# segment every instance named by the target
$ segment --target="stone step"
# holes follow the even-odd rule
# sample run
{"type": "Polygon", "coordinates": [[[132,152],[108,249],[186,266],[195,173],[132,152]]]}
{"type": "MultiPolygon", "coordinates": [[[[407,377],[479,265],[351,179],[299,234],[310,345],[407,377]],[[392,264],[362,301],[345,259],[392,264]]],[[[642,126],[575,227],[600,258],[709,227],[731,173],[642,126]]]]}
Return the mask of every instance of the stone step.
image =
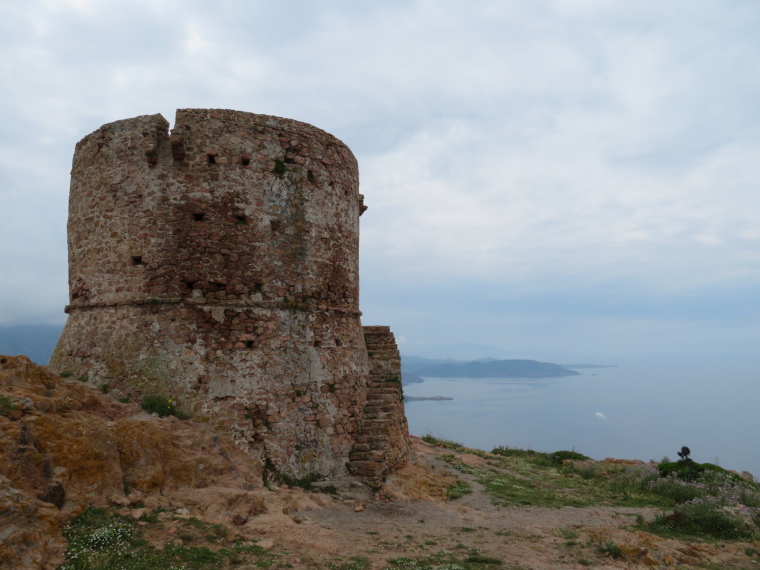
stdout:
{"type": "Polygon", "coordinates": [[[349,455],[349,459],[352,461],[378,461],[383,462],[386,454],[382,451],[373,450],[371,451],[352,451],[349,455]]]}
{"type": "MultiPolygon", "coordinates": [[[[387,440],[384,436],[371,434],[359,434],[355,439],[357,445],[371,445],[369,446],[387,445],[387,440]]],[[[372,447],[372,449],[381,449],[378,447],[372,447]]]]}

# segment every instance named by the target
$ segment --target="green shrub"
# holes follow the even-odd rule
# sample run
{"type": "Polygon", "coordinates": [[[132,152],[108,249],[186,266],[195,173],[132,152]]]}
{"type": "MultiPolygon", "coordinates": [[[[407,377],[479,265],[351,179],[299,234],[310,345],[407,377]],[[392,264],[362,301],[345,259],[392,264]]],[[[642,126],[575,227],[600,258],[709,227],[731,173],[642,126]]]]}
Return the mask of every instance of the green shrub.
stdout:
{"type": "Polygon", "coordinates": [[[505,457],[517,457],[530,460],[538,465],[549,466],[553,466],[562,465],[565,460],[582,461],[586,461],[592,459],[584,455],[573,451],[562,450],[549,453],[499,446],[493,449],[491,453],[505,457]]]}
{"type": "Polygon", "coordinates": [[[586,461],[591,459],[591,458],[582,454],[578,453],[574,451],[560,450],[549,454],[549,457],[553,463],[558,465],[561,464],[566,460],[579,461],[586,461]]]}
{"type": "Polygon", "coordinates": [[[182,411],[177,409],[173,401],[165,396],[161,395],[148,395],[143,398],[141,405],[142,408],[149,413],[155,413],[162,417],[172,415],[181,419],[188,419],[189,415],[182,411]]]}
{"type": "Polygon", "coordinates": [[[5,414],[13,410],[18,409],[18,406],[14,404],[12,400],[8,397],[0,394],[0,414],[5,414]]]}
{"type": "Polygon", "coordinates": [[[675,505],[672,512],[662,514],[648,525],[637,522],[641,527],[660,532],[708,536],[721,539],[734,538],[750,538],[758,535],[759,531],[757,525],[760,520],[760,490],[756,484],[746,481],[714,464],[700,464],[687,459],[676,462],[664,462],[658,465],[641,465],[626,469],[612,484],[615,488],[649,492],[670,500],[675,505]]]}
{"type": "Polygon", "coordinates": [[[661,477],[667,477],[672,474],[679,479],[686,481],[693,481],[699,478],[699,476],[705,469],[702,465],[691,460],[681,460],[674,462],[663,462],[658,465],[658,469],[660,473],[661,477]]]}
{"type": "Polygon", "coordinates": [[[599,553],[609,556],[614,559],[619,559],[622,555],[619,547],[612,541],[607,541],[604,546],[600,546],[598,549],[599,553]]]}
{"type": "Polygon", "coordinates": [[[469,483],[465,481],[459,480],[453,485],[447,489],[447,496],[453,500],[458,499],[467,494],[472,493],[472,489],[469,483]]]}
{"type": "Polygon", "coordinates": [[[67,378],[73,376],[73,372],[72,372],[68,370],[64,370],[58,375],[63,378],[67,378]]]}
{"type": "Polygon", "coordinates": [[[683,533],[697,535],[704,535],[722,539],[754,539],[758,534],[758,529],[755,525],[733,512],[725,499],[710,496],[703,498],[695,499],[681,505],[671,514],[662,514],[655,519],[651,526],[672,530],[677,530],[683,533]]]}

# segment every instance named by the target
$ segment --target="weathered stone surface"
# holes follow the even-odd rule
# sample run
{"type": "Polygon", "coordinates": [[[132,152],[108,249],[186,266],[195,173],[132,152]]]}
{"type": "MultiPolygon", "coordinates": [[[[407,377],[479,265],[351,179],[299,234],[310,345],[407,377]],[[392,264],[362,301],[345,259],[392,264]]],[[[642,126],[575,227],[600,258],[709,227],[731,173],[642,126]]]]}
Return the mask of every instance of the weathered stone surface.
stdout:
{"type": "Polygon", "coordinates": [[[54,568],[63,561],[63,542],[60,535],[58,509],[54,506],[36,499],[14,487],[10,480],[0,474],[0,568],[17,569],[54,568]]]}
{"type": "MultiPolygon", "coordinates": [[[[192,413],[231,433],[237,445],[251,457],[292,476],[342,473],[365,409],[369,364],[358,304],[358,251],[359,217],[366,208],[358,191],[358,164],[348,148],[333,136],[308,124],[270,116],[216,109],[180,109],[170,135],[167,121],[160,115],[141,116],[105,125],[78,142],[72,168],[69,221],[70,316],[50,364],[57,372],[69,371],[94,386],[108,385],[114,393],[136,399],[147,393],[167,394],[192,413]]],[[[377,360],[390,370],[398,367],[396,344],[379,343],[377,360]]],[[[149,472],[140,484],[154,485],[149,472]]]]}
{"type": "Polygon", "coordinates": [[[262,467],[236,447],[230,437],[201,425],[171,417],[161,418],[149,416],[133,404],[121,404],[81,382],[61,378],[45,367],[35,365],[26,357],[0,356],[0,396],[11,408],[18,409],[25,401],[33,404],[25,407],[19,420],[10,421],[7,411],[0,414],[0,568],[45,568],[60,562],[63,550],[60,529],[70,517],[88,506],[127,505],[141,501],[149,508],[165,507],[202,497],[219,511],[226,509],[255,513],[262,500],[258,493],[262,486],[262,467]],[[235,496],[234,502],[224,501],[227,496],[235,496]]]}
{"type": "Polygon", "coordinates": [[[394,337],[389,327],[377,326],[364,327],[364,335],[370,362],[370,370],[366,404],[355,444],[350,455],[349,470],[354,474],[362,477],[375,486],[379,486],[388,474],[404,465],[409,458],[410,448],[407,423],[404,410],[399,354],[394,337]]]}

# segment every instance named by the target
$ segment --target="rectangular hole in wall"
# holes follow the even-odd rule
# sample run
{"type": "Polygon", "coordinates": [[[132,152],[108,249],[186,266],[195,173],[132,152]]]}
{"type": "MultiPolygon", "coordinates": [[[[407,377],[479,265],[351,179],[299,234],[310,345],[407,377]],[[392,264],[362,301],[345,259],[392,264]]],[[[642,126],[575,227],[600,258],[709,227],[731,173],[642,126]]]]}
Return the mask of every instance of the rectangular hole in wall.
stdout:
{"type": "Polygon", "coordinates": [[[321,341],[317,340],[316,339],[313,343],[313,346],[316,347],[321,347],[321,341]]]}
{"type": "Polygon", "coordinates": [[[244,166],[249,166],[250,164],[251,159],[249,156],[243,155],[241,158],[241,164],[244,166]]]}
{"type": "Polygon", "coordinates": [[[237,224],[242,225],[247,225],[248,223],[247,217],[244,215],[237,215],[235,216],[236,222],[237,224]]]}
{"type": "Polygon", "coordinates": [[[278,230],[280,226],[280,221],[278,220],[272,220],[271,219],[270,224],[271,229],[273,232],[278,230]]]}
{"type": "Polygon", "coordinates": [[[211,154],[207,154],[208,165],[209,164],[211,165],[216,164],[215,158],[215,155],[211,154]]]}
{"type": "Polygon", "coordinates": [[[255,283],[253,287],[253,291],[257,293],[262,291],[263,289],[263,284],[261,283],[255,283]]]}
{"type": "Polygon", "coordinates": [[[145,265],[144,261],[142,256],[131,256],[132,265],[145,265]]]}
{"type": "Polygon", "coordinates": [[[204,213],[193,213],[193,217],[194,221],[198,221],[199,222],[204,221],[205,215],[204,213]]]}
{"type": "Polygon", "coordinates": [[[339,347],[342,346],[340,339],[336,338],[335,341],[335,345],[339,347]]]}
{"type": "Polygon", "coordinates": [[[249,349],[253,348],[254,342],[249,340],[248,341],[244,341],[244,343],[247,349],[249,349]]]}

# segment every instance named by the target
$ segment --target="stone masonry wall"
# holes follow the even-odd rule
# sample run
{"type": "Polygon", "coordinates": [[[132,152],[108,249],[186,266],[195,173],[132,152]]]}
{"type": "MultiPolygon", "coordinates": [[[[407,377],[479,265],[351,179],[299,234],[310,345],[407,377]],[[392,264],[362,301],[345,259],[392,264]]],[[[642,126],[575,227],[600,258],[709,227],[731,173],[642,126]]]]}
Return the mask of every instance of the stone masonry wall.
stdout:
{"type": "Polygon", "coordinates": [[[226,110],[180,109],[170,136],[167,121],[159,115],[141,116],[104,125],[77,144],[72,171],[69,220],[70,302],[66,326],[50,364],[57,371],[67,370],[95,385],[107,384],[113,393],[137,399],[148,393],[167,394],[194,415],[229,431],[247,454],[292,476],[343,471],[366,407],[368,360],[358,306],[358,219],[364,208],[358,189],[358,166],[349,149],[336,138],[312,126],[291,120],[226,110]]]}
{"type": "Polygon", "coordinates": [[[363,331],[370,362],[367,397],[363,416],[354,447],[350,455],[349,470],[354,474],[362,477],[377,486],[390,473],[404,464],[408,459],[410,451],[407,422],[404,409],[400,357],[393,333],[388,326],[364,326],[363,331]]]}

